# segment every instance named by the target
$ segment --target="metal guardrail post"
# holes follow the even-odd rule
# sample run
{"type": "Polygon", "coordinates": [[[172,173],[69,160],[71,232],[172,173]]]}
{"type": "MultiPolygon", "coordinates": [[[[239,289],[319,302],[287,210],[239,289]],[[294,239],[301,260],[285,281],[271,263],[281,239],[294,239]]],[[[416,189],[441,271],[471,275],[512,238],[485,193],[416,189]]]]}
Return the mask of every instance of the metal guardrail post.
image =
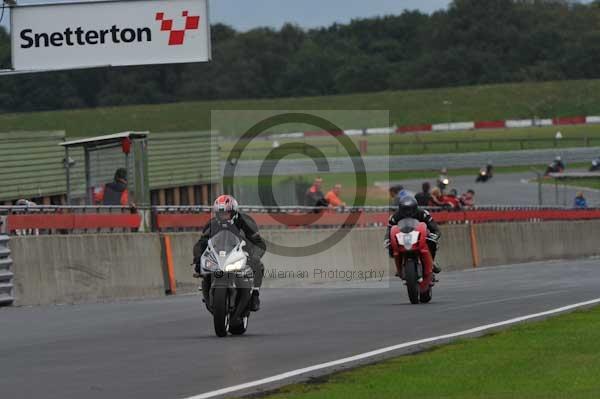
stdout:
{"type": "Polygon", "coordinates": [[[543,206],[543,198],[542,185],[542,181],[543,173],[533,168],[530,169],[536,174],[536,179],[538,186],[538,206],[541,207],[543,206]]]}
{"type": "Polygon", "coordinates": [[[0,235],[0,306],[9,306],[13,304],[14,300],[13,273],[11,269],[12,265],[12,260],[10,256],[11,253],[8,245],[9,241],[9,237],[4,235],[0,235]]]}

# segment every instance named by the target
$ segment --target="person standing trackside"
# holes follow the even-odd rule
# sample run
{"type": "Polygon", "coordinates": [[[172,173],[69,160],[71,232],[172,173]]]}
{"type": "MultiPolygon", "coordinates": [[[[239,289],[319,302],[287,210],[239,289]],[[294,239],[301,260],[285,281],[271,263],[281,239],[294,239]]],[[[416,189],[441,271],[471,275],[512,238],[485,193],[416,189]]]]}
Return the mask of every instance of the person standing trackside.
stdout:
{"type": "Polygon", "coordinates": [[[129,205],[129,196],[127,174],[127,170],[124,168],[118,168],[115,173],[113,182],[105,184],[105,186],[94,192],[94,201],[98,204],[109,206],[125,206],[129,205]]]}
{"type": "Polygon", "coordinates": [[[577,193],[577,194],[574,201],[574,207],[578,209],[585,209],[588,207],[587,202],[582,191],[581,191],[577,193]]]}
{"type": "Polygon", "coordinates": [[[430,192],[431,188],[431,186],[429,182],[424,182],[422,185],[422,191],[416,194],[415,198],[419,206],[424,207],[430,206],[431,198],[432,197],[430,192]]]}
{"type": "Polygon", "coordinates": [[[461,205],[467,208],[471,208],[474,207],[475,203],[475,192],[474,190],[470,189],[460,197],[460,201],[461,205]]]}
{"type": "Polygon", "coordinates": [[[336,208],[341,207],[345,207],[346,203],[339,197],[342,188],[341,184],[335,184],[335,186],[326,194],[325,199],[330,207],[336,208]]]}
{"type": "Polygon", "coordinates": [[[321,188],[323,182],[322,178],[318,177],[314,181],[312,186],[309,188],[305,194],[305,206],[312,207],[325,207],[328,205],[321,188]]]}

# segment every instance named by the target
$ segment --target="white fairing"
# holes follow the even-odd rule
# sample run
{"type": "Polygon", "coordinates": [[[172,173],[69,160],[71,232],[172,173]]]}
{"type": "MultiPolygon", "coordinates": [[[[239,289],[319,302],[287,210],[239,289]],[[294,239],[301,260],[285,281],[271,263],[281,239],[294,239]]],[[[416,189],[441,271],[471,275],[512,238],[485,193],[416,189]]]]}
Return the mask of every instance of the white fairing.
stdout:
{"type": "Polygon", "coordinates": [[[243,251],[243,247],[247,244],[243,241],[237,239],[237,243],[234,248],[229,251],[223,250],[220,248],[215,248],[213,239],[209,239],[208,246],[201,258],[201,268],[203,273],[213,273],[219,271],[229,273],[244,272],[248,266],[247,263],[247,254],[243,251]]]}
{"type": "Polygon", "coordinates": [[[396,234],[396,237],[400,246],[401,244],[407,250],[411,250],[416,243],[418,242],[419,236],[419,232],[417,231],[413,231],[409,233],[403,233],[401,232],[396,234]]]}

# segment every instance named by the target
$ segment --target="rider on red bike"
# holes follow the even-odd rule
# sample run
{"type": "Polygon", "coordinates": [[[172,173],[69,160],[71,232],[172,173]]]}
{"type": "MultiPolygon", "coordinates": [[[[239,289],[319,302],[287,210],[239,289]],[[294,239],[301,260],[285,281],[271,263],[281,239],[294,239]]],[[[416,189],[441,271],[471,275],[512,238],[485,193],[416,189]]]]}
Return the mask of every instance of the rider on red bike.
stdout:
{"type": "Polygon", "coordinates": [[[441,272],[439,265],[435,262],[435,258],[441,233],[438,225],[433,219],[430,213],[426,210],[420,209],[416,200],[411,196],[405,196],[400,202],[397,211],[390,217],[384,241],[384,245],[392,256],[390,241],[390,232],[392,227],[398,224],[399,221],[403,219],[410,218],[415,219],[426,224],[428,229],[427,244],[434,261],[433,270],[436,274],[441,272]]]}

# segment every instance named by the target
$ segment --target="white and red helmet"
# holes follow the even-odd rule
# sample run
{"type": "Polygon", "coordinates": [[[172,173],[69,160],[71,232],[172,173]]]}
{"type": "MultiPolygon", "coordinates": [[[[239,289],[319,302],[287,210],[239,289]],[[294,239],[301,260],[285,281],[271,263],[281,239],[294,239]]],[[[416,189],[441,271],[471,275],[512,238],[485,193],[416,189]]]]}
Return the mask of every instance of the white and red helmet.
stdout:
{"type": "Polygon", "coordinates": [[[215,201],[213,205],[213,211],[214,215],[220,222],[224,222],[233,223],[238,213],[238,202],[232,196],[228,195],[220,195],[215,201]]]}

